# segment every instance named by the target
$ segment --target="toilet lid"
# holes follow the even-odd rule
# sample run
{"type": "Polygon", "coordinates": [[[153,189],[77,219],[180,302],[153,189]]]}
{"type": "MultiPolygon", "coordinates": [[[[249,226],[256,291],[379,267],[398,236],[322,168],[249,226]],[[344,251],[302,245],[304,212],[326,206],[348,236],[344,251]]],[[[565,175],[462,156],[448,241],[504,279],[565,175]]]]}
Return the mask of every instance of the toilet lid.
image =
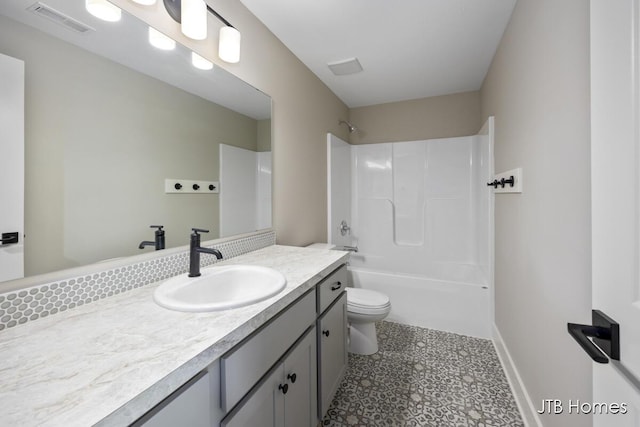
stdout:
{"type": "Polygon", "coordinates": [[[347,303],[349,306],[372,307],[383,307],[390,304],[388,296],[379,292],[367,289],[347,287],[347,303]]]}

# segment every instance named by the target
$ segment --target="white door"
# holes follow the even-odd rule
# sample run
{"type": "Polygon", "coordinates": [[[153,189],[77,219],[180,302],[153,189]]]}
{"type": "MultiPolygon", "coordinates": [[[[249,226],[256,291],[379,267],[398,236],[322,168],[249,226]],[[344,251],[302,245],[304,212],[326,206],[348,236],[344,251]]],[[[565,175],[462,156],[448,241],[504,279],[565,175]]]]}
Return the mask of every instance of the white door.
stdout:
{"type": "Polygon", "coordinates": [[[0,232],[3,236],[0,246],[0,282],[24,277],[24,270],[23,254],[24,216],[24,62],[0,53],[0,232]],[[6,233],[17,233],[18,243],[7,243],[12,236],[6,233]]]}
{"type": "Polygon", "coordinates": [[[640,426],[640,137],[640,47],[639,27],[640,0],[591,0],[591,31],[592,191],[592,305],[620,324],[620,361],[611,360],[608,364],[593,363],[593,403],[624,404],[623,408],[617,411],[603,405],[591,407],[595,426],[640,426]],[[600,412],[610,413],[600,417],[600,412]]]}

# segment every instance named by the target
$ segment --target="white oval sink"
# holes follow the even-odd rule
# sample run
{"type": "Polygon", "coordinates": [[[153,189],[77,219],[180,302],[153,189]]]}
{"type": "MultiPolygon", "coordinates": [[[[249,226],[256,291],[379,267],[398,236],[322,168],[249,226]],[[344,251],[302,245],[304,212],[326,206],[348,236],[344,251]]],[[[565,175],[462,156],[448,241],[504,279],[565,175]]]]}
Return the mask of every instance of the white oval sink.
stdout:
{"type": "Polygon", "coordinates": [[[279,293],[286,286],[286,278],[279,272],[271,268],[251,265],[231,265],[201,269],[200,277],[190,278],[185,274],[171,278],[159,286],[155,291],[153,296],[156,303],[163,307],[174,310],[189,312],[198,312],[215,311],[246,306],[261,301],[279,293]]]}

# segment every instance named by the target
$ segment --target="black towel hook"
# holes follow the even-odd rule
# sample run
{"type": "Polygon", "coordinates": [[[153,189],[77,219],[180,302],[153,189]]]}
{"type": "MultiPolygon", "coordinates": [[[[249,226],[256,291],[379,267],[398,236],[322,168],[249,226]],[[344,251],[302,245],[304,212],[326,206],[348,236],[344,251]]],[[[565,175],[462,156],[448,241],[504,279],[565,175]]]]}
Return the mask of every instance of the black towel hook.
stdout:
{"type": "Polygon", "coordinates": [[[514,187],[515,183],[515,178],[512,174],[508,179],[505,179],[504,177],[500,180],[494,179],[494,181],[493,182],[489,182],[488,181],[487,186],[493,186],[495,190],[496,189],[500,186],[502,187],[500,188],[505,188],[505,184],[509,184],[510,187],[514,187]]]}
{"type": "Polygon", "coordinates": [[[515,183],[515,179],[513,175],[511,175],[509,179],[502,178],[500,181],[500,184],[503,189],[505,186],[505,184],[509,184],[511,188],[512,187],[513,187],[515,183]]]}
{"type": "Polygon", "coordinates": [[[493,180],[495,181],[487,183],[487,186],[493,186],[495,190],[496,188],[497,190],[498,185],[500,185],[500,182],[496,179],[493,180]]]}

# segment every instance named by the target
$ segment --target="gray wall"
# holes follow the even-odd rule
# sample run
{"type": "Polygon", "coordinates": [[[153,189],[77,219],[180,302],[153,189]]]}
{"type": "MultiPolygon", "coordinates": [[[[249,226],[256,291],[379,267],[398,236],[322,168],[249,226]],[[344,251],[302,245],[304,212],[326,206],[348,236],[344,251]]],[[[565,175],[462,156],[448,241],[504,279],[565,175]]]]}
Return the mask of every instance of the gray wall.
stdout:
{"type": "Polygon", "coordinates": [[[271,126],[272,124],[271,119],[266,119],[264,120],[259,120],[257,123],[257,151],[262,152],[271,151],[271,126]]]}
{"type": "MultiPolygon", "coordinates": [[[[581,0],[519,0],[481,90],[482,116],[496,115],[495,163],[497,172],[517,167],[523,167],[523,194],[495,196],[495,264],[496,324],[534,404],[539,406],[541,399],[553,399],[591,401],[591,361],[566,332],[566,322],[589,323],[591,300],[590,249],[590,193],[589,2],[581,0]]],[[[592,424],[589,416],[565,415],[542,416],[545,426],[583,426],[592,424]]]]}
{"type": "Polygon", "coordinates": [[[349,143],[357,144],[420,140],[426,139],[473,135],[479,130],[482,124],[480,114],[480,91],[476,91],[433,97],[355,108],[350,110],[350,120],[359,130],[349,135],[349,143]]]}
{"type": "Polygon", "coordinates": [[[150,224],[164,224],[167,231],[167,247],[188,244],[189,227],[196,226],[211,229],[210,238],[218,237],[218,195],[168,195],[164,193],[164,178],[176,178],[218,181],[219,142],[257,150],[257,121],[177,89],[23,25],[0,17],[0,51],[25,61],[26,84],[25,115],[25,272],[27,276],[85,264],[108,258],[142,253],[136,246],[141,240],[154,240],[150,224]]]}

